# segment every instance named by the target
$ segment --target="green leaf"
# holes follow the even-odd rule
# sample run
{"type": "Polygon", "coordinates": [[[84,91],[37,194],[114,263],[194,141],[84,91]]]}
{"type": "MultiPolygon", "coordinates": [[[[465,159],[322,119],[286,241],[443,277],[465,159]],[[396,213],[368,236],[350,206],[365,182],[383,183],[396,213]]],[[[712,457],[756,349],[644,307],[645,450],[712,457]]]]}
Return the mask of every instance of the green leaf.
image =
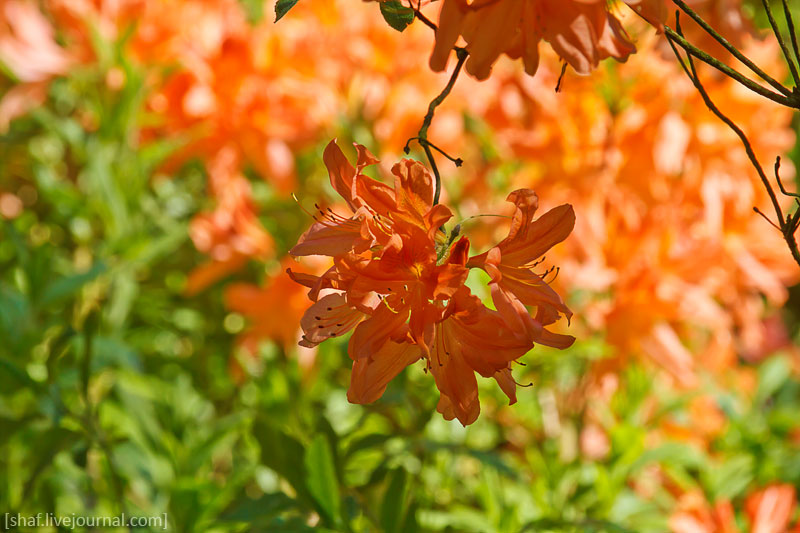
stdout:
{"type": "Polygon", "coordinates": [[[399,0],[388,0],[380,3],[380,11],[387,23],[394,29],[401,32],[409,25],[413,22],[415,15],[413,9],[403,6],[399,0]]]}
{"type": "Polygon", "coordinates": [[[753,479],[755,474],[755,465],[753,459],[750,455],[743,454],[725,458],[720,464],[709,464],[701,473],[701,477],[708,492],[716,499],[732,499],[744,491],[753,479]]]}
{"type": "Polygon", "coordinates": [[[776,356],[771,358],[760,366],[758,370],[759,381],[756,396],[756,404],[761,404],[777,392],[791,375],[791,368],[789,363],[785,357],[776,356]]]}
{"type": "Polygon", "coordinates": [[[59,279],[46,287],[41,296],[38,303],[42,306],[46,306],[63,301],[75,293],[87,283],[93,280],[106,271],[106,266],[103,262],[98,262],[88,271],[59,279]]]}
{"type": "Polygon", "coordinates": [[[285,478],[298,493],[298,498],[310,505],[312,496],[308,493],[305,483],[306,473],[303,457],[303,445],[293,437],[287,434],[266,421],[260,418],[255,421],[252,432],[258,441],[261,448],[261,459],[263,464],[285,478]]]}
{"type": "Polygon", "coordinates": [[[347,450],[346,454],[348,457],[362,450],[374,448],[378,449],[382,449],[383,445],[390,439],[389,435],[373,433],[359,439],[351,443],[347,450]]]}
{"type": "Polygon", "coordinates": [[[263,494],[260,498],[254,499],[243,497],[237,500],[220,515],[219,519],[223,521],[252,523],[272,518],[279,513],[291,509],[296,506],[296,502],[281,492],[263,494]]]}
{"type": "Polygon", "coordinates": [[[338,522],[340,515],[340,506],[339,487],[337,482],[333,457],[327,439],[322,435],[317,435],[306,450],[305,457],[305,465],[307,472],[307,485],[310,492],[325,513],[333,522],[338,522]]]}
{"type": "Polygon", "coordinates": [[[641,454],[639,458],[630,466],[630,473],[635,474],[644,467],[652,463],[665,464],[691,469],[698,469],[704,465],[706,459],[702,453],[692,446],[677,442],[668,442],[664,444],[648,450],[641,454]]]}
{"type": "Polygon", "coordinates": [[[276,4],[275,9],[276,17],[275,22],[277,22],[285,15],[296,5],[299,0],[279,0],[276,4]]]}
{"type": "Polygon", "coordinates": [[[531,532],[557,529],[561,531],[575,531],[599,533],[633,533],[632,531],[612,522],[603,520],[587,519],[579,521],[574,521],[552,518],[543,518],[529,523],[520,531],[524,532],[531,531],[531,532]]]}
{"type": "Polygon", "coordinates": [[[388,486],[383,499],[380,518],[383,528],[386,533],[391,533],[399,531],[402,524],[402,519],[404,511],[406,496],[407,478],[407,474],[405,470],[401,468],[397,468],[391,472],[388,486]]]}

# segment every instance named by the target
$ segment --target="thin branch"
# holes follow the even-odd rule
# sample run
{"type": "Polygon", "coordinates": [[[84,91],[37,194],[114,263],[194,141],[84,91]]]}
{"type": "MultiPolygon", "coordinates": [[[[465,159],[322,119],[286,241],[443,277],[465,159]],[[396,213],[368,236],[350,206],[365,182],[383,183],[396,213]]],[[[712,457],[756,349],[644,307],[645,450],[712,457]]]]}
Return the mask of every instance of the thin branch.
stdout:
{"type": "Polygon", "coordinates": [[[676,5],[688,15],[729,52],[752,71],[777,90],[787,96],[792,94],[791,90],[785,87],[770,76],[748,58],[740,51],[717,32],[682,0],[672,0],[676,5]]]}
{"type": "Polygon", "coordinates": [[[561,71],[559,76],[555,90],[556,93],[560,92],[561,88],[561,85],[567,69],[568,64],[565,60],[562,65],[561,71]]]}
{"type": "Polygon", "coordinates": [[[771,10],[769,0],[761,0],[774,34],[779,44],[786,61],[788,65],[796,87],[800,85],[800,74],[799,74],[793,58],[784,40],[780,30],[774,17],[771,10]]]}
{"type": "Polygon", "coordinates": [[[757,207],[753,206],[753,211],[758,214],[762,217],[771,225],[777,230],[780,232],[782,232],[781,228],[777,225],[765,214],[757,207]]]}
{"type": "Polygon", "coordinates": [[[433,143],[426,139],[422,139],[418,137],[410,137],[407,141],[404,147],[404,151],[407,155],[410,150],[410,145],[411,141],[417,140],[421,144],[425,143],[448,159],[449,160],[454,163],[456,167],[461,167],[464,161],[460,158],[456,158],[452,156],[447,153],[442,149],[433,143]]]}
{"type": "MultiPolygon", "coordinates": [[[[428,159],[435,178],[435,192],[433,202],[434,205],[438,204],[441,191],[441,177],[430,147],[433,147],[452,161],[458,166],[460,166],[461,159],[455,159],[446,154],[441,150],[430,143],[427,138],[428,130],[433,119],[436,108],[444,101],[451,91],[457,79],[468,56],[466,48],[454,47],[458,60],[455,69],[447,84],[440,94],[430,102],[429,106],[421,127],[416,138],[409,139],[409,141],[416,139],[422,147],[428,159]]],[[[405,148],[408,149],[408,141],[405,148]]]]}
{"type": "Polygon", "coordinates": [[[419,129],[418,137],[427,140],[427,132],[431,123],[436,109],[444,100],[448,96],[452,89],[468,56],[468,51],[464,48],[456,47],[455,49],[458,60],[454,71],[450,79],[445,87],[439,95],[430,102],[428,110],[424,118],[422,127],[419,129]]]}
{"type": "Polygon", "coordinates": [[[780,162],[781,158],[777,156],[774,169],[776,180],[782,193],[786,196],[794,197],[796,198],[800,198],[800,194],[788,192],[785,188],[780,177],[780,162]]]}
{"type": "Polygon", "coordinates": [[[688,55],[692,56],[715,68],[752,91],[781,105],[792,108],[798,108],[798,104],[785,96],[774,92],[764,87],[744,76],[735,70],[691,44],[684,37],[667,26],[665,26],[665,34],[670,41],[678,45],[686,51],[688,55]]]}
{"type": "Polygon", "coordinates": [[[782,0],[783,7],[792,44],[796,62],[800,67],[800,45],[798,45],[797,33],[796,32],[792,15],[788,5],[787,0],[782,0]]]}
{"type": "Polygon", "coordinates": [[[414,9],[415,17],[427,26],[431,28],[435,33],[438,29],[437,25],[425,16],[420,10],[420,6],[419,5],[414,9]]]}

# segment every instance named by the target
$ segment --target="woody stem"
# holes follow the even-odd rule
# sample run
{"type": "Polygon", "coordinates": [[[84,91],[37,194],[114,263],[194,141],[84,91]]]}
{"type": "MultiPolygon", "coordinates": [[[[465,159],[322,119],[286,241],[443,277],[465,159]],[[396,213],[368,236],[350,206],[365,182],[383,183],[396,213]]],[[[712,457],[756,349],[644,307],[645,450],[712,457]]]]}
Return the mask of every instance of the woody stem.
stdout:
{"type": "MultiPolygon", "coordinates": [[[[790,70],[795,87],[800,86],[800,74],[797,69],[797,67],[787,45],[784,40],[776,21],[771,11],[769,0],[762,0],[763,5],[773,32],[778,42],[790,70]]],[[[787,23],[791,29],[792,24],[791,19],[787,16],[787,23]]],[[[787,12],[790,17],[790,13],[787,9],[787,12]]]]}
{"type": "Polygon", "coordinates": [[[665,26],[665,33],[669,41],[683,48],[688,54],[709,65],[756,93],[781,105],[792,108],[798,108],[799,104],[788,96],[778,93],[766,88],[744,76],[738,72],[690,43],[680,34],[667,26],[665,26]]]}
{"type": "MultiPolygon", "coordinates": [[[[732,55],[779,92],[787,96],[792,95],[792,91],[782,85],[756,65],[739,50],[717,32],[682,0],[673,0],[674,3],[700,26],[732,55]]],[[[705,62],[708,62],[703,58],[697,57],[705,62]]]]}
{"type": "MultiPolygon", "coordinates": [[[[447,84],[440,94],[430,102],[428,109],[416,139],[423,148],[435,177],[435,192],[433,202],[434,205],[438,204],[441,191],[441,179],[431,148],[433,146],[428,140],[427,135],[436,109],[445,99],[449,95],[468,56],[466,48],[454,47],[458,60],[455,69],[447,84]]],[[[443,153],[438,147],[434,147],[458,165],[459,160],[453,158],[443,153]]]]}

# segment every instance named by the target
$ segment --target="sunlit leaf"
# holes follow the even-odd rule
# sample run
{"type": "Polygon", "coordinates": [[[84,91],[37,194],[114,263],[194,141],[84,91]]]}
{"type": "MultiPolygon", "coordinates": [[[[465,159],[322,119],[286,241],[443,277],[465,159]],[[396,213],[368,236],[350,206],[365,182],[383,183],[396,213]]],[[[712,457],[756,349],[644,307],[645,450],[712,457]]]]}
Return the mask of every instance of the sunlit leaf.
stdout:
{"type": "Polygon", "coordinates": [[[398,0],[388,0],[380,3],[380,10],[385,21],[394,29],[401,32],[409,25],[413,22],[415,15],[413,9],[405,6],[398,0]]]}

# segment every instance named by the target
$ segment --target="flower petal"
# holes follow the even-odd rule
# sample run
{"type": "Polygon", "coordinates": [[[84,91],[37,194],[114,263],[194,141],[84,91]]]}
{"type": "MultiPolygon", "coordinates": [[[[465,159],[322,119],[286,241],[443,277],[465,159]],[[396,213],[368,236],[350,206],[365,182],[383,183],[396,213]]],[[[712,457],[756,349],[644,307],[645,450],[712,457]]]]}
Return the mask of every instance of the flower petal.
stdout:
{"type": "Polygon", "coordinates": [[[288,252],[294,256],[318,255],[334,257],[352,251],[359,252],[369,247],[373,241],[369,237],[369,232],[365,231],[364,222],[354,219],[337,222],[328,221],[322,222],[316,222],[299,238],[297,244],[288,252]]]}
{"type": "Polygon", "coordinates": [[[564,204],[549,211],[534,221],[530,222],[498,245],[502,254],[502,263],[506,265],[524,265],[529,263],[541,256],[553,246],[564,240],[573,230],[575,223],[575,214],[571,205],[564,204]]]}
{"type": "Polygon", "coordinates": [[[333,337],[339,337],[357,325],[366,315],[348,304],[344,295],[339,293],[327,295],[320,299],[307,310],[301,320],[301,327],[304,332],[300,345],[306,347],[313,347],[324,341],[333,337]]]}
{"type": "Polygon", "coordinates": [[[438,28],[436,32],[435,45],[429,63],[431,70],[438,72],[444,70],[451,52],[461,32],[463,21],[467,13],[468,8],[466,0],[443,0],[438,22],[438,28]]]}
{"type": "Polygon", "coordinates": [[[333,187],[342,197],[354,212],[356,208],[353,193],[353,181],[356,175],[356,170],[349,162],[341,150],[336,143],[336,139],[332,139],[323,152],[323,160],[328,170],[330,181],[333,187]]]}
{"type": "Polygon", "coordinates": [[[513,405],[517,402],[516,389],[517,384],[511,373],[510,367],[507,367],[495,373],[494,378],[502,390],[510,400],[509,405],[513,405]]]}
{"type": "Polygon", "coordinates": [[[421,358],[421,350],[413,344],[389,341],[379,350],[370,356],[363,358],[354,361],[351,376],[351,382],[347,394],[348,401],[359,404],[372,403],[382,396],[388,383],[405,368],[421,358]]]}
{"type": "Polygon", "coordinates": [[[350,339],[348,346],[348,353],[354,361],[372,356],[380,350],[389,340],[398,336],[399,331],[405,326],[409,313],[409,309],[407,305],[396,311],[391,309],[384,303],[378,307],[373,315],[359,324],[350,339]]]}

